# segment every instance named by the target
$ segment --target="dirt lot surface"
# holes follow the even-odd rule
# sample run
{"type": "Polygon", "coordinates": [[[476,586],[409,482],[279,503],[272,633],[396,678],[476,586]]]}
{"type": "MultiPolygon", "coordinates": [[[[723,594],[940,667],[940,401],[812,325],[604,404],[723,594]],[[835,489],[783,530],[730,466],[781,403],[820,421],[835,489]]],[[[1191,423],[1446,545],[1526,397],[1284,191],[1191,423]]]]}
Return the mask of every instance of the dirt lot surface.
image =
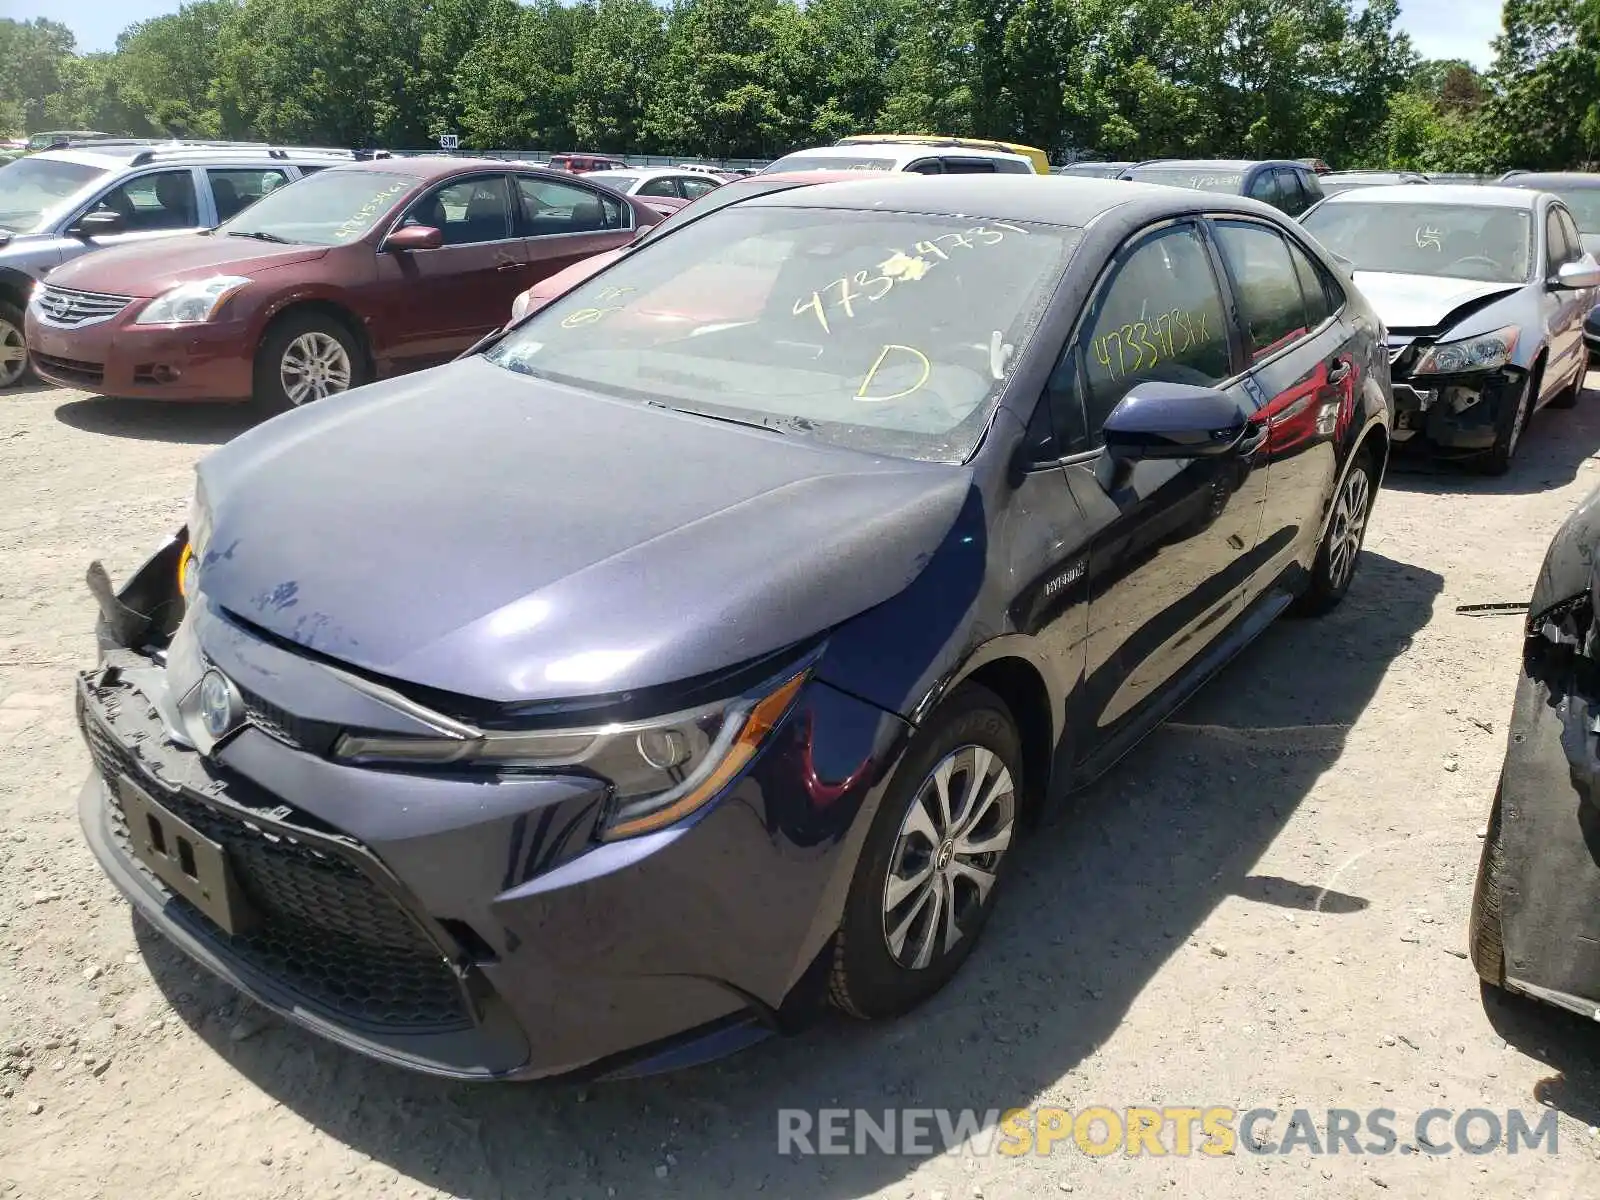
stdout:
{"type": "Polygon", "coordinates": [[[0,399],[0,1197],[82,1198],[775,1196],[793,1198],[1123,1196],[1274,1197],[1600,1197],[1600,1027],[1527,1003],[1483,998],[1465,954],[1465,926],[1482,830],[1504,746],[1520,641],[1518,619],[1458,616],[1456,604],[1526,599],[1549,537],[1579,498],[1600,482],[1600,392],[1589,392],[1576,412],[1538,415],[1514,472],[1501,481],[1434,469],[1393,474],[1381,495],[1357,580],[1343,608],[1320,622],[1282,622],[1025,851],[983,946],[951,988],[913,1018],[877,1027],[838,1021],[677,1076],[598,1086],[460,1087],[379,1067],[262,1015],[135,923],[80,841],[73,802],[88,767],[69,704],[71,670],[90,663],[92,607],[81,576],[96,555],[121,579],[184,517],[194,461],[244,422],[228,410],[144,409],[40,387],[0,399]],[[1064,1141],[1047,1157],[779,1156],[776,1110],[899,1106],[1001,1109],[1038,1104],[1267,1107],[1283,1114],[1262,1132],[1279,1139],[1291,1109],[1393,1109],[1400,1146],[1391,1154],[1088,1157],[1064,1141]],[[1415,1115],[1428,1108],[1545,1111],[1559,1112],[1558,1152],[1412,1154],[1415,1115]]]}

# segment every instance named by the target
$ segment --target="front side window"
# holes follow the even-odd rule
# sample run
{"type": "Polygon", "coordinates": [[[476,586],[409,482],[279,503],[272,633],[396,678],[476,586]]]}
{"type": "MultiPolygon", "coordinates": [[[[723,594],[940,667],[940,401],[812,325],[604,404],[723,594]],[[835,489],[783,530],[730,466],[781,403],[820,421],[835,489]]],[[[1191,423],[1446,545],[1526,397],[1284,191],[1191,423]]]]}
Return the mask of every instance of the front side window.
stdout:
{"type": "Polygon", "coordinates": [[[1089,435],[1098,443],[1100,427],[1117,403],[1138,383],[1157,380],[1209,387],[1232,375],[1228,333],[1221,294],[1207,251],[1193,227],[1184,224],[1148,237],[1123,261],[1093,305],[1076,341],[1086,383],[1084,398],[1089,435]]]}
{"type": "Polygon", "coordinates": [[[943,160],[943,171],[947,174],[995,173],[995,164],[993,160],[972,158],[952,158],[948,157],[943,160]]]}
{"type": "Polygon", "coordinates": [[[1570,213],[1565,211],[1558,210],[1557,215],[1568,244],[1571,250],[1572,261],[1576,261],[1582,258],[1586,252],[1582,237],[1570,213]]]}
{"type": "Polygon", "coordinates": [[[207,169],[207,176],[212,192],[219,222],[227,220],[263,196],[288,182],[287,172],[281,169],[227,168],[207,169]]]}
{"type": "Polygon", "coordinates": [[[1566,189],[1556,193],[1572,213],[1578,229],[1584,234],[1600,234],[1600,187],[1566,189]]]}
{"type": "Polygon", "coordinates": [[[407,214],[402,222],[402,226],[415,225],[437,228],[442,232],[445,246],[465,245],[505,240],[510,237],[510,210],[506,176],[494,174],[453,181],[423,197],[407,214]]]}
{"type": "Polygon", "coordinates": [[[185,169],[152,173],[136,177],[106,193],[89,209],[91,213],[114,212],[123,219],[122,231],[135,232],[195,228],[198,224],[195,190],[192,172],[185,169]]]}
{"type": "Polygon", "coordinates": [[[1259,172],[1251,183],[1248,192],[1249,197],[1279,208],[1283,206],[1283,196],[1277,171],[1267,170],[1259,172]]]}
{"type": "Polygon", "coordinates": [[[97,178],[106,174],[104,169],[89,165],[41,157],[25,157],[0,166],[0,231],[15,233],[31,232],[49,221],[64,204],[97,178]]]}
{"type": "Polygon", "coordinates": [[[694,200],[711,192],[719,186],[717,180],[689,177],[683,177],[678,180],[684,196],[690,200],[694,200]]]}
{"type": "Polygon", "coordinates": [[[1275,231],[1263,225],[1239,222],[1218,222],[1215,226],[1218,243],[1232,276],[1239,313],[1247,334],[1252,361],[1266,357],[1308,332],[1309,323],[1300,280],[1286,240],[1275,231]]]}
{"type": "Polygon", "coordinates": [[[1026,350],[1080,235],[1077,229],[966,217],[741,205],[680,228],[673,236],[648,242],[539,312],[486,352],[501,367],[610,395],[733,419],[882,453],[931,461],[963,462],[976,446],[1011,372],[1026,350]]]}
{"type": "Polygon", "coordinates": [[[522,222],[520,231],[523,237],[612,231],[627,227],[623,205],[613,197],[603,195],[589,188],[560,181],[520,175],[517,180],[522,222]]]}
{"type": "Polygon", "coordinates": [[[322,170],[287,187],[277,188],[221,226],[219,232],[226,235],[323,246],[342,245],[358,240],[387,218],[414,185],[414,178],[379,170],[342,167],[322,170]]]}
{"type": "Polygon", "coordinates": [[[1370,201],[1357,191],[1322,205],[1303,219],[1304,227],[1328,249],[1353,264],[1355,271],[1389,272],[1510,283],[1527,282],[1534,266],[1532,213],[1525,209],[1483,205],[1370,201]]]}
{"type": "Polygon", "coordinates": [[[647,182],[640,187],[636,194],[642,196],[667,197],[679,197],[679,192],[672,177],[660,177],[647,182]]]}

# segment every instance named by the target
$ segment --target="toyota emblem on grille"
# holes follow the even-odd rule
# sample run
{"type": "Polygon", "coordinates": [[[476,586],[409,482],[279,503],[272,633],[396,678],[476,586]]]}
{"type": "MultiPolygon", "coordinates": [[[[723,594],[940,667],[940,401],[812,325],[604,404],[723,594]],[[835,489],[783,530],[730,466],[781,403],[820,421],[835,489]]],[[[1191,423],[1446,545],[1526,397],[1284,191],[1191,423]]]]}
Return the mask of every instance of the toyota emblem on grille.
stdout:
{"type": "Polygon", "coordinates": [[[201,719],[207,732],[214,738],[220,738],[232,729],[241,718],[241,703],[237,693],[228,680],[219,672],[212,668],[203,676],[199,691],[199,708],[201,719]]]}

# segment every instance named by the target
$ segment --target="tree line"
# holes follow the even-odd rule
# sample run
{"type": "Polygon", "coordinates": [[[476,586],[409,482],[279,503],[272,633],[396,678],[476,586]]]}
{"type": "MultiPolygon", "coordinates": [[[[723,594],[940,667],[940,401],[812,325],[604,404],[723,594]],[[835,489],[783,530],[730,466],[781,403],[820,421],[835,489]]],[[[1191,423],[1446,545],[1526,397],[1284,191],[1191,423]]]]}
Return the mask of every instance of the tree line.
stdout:
{"type": "Polygon", "coordinates": [[[1397,26],[1398,0],[1005,0],[536,0],[194,0],[175,13],[129,26],[110,53],[78,53],[70,30],[53,20],[0,20],[0,134],[83,127],[123,135],[216,137],[419,150],[454,132],[466,147],[766,158],[856,132],[934,132],[1010,139],[1045,148],[1053,157],[1320,156],[1337,165],[1471,172],[1577,166],[1600,156],[1600,0],[1507,0],[1492,69],[1482,74],[1464,62],[1423,61],[1397,26]]]}

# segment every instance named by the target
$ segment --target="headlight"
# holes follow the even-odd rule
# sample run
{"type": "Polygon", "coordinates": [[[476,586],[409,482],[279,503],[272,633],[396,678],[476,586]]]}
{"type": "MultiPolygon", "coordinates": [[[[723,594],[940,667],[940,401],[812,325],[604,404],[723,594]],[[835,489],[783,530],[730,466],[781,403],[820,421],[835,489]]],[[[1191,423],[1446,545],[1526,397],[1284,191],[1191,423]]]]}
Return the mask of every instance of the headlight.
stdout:
{"type": "Polygon", "coordinates": [[[187,524],[188,541],[180,557],[178,569],[180,594],[187,600],[193,597],[198,591],[198,574],[210,538],[212,518],[203,483],[197,480],[187,524]]]}
{"type": "Polygon", "coordinates": [[[1413,369],[1412,374],[1452,374],[1493,370],[1506,365],[1515,349],[1520,331],[1519,326],[1509,326],[1497,331],[1454,342],[1437,344],[1425,351],[1413,369]]]}
{"type": "Polygon", "coordinates": [[[613,786],[601,834],[607,841],[634,836],[673,824],[715,798],[745,768],[788,711],[810,673],[809,666],[773,685],[731,700],[643,722],[561,731],[464,731],[461,736],[407,737],[346,733],[335,746],[335,757],[359,764],[480,764],[505,770],[573,770],[601,777],[613,786]]]}
{"type": "Polygon", "coordinates": [[[140,325],[201,323],[210,320],[225,299],[252,281],[247,277],[218,276],[178,285],[150,302],[139,315],[135,323],[140,325]]]}

